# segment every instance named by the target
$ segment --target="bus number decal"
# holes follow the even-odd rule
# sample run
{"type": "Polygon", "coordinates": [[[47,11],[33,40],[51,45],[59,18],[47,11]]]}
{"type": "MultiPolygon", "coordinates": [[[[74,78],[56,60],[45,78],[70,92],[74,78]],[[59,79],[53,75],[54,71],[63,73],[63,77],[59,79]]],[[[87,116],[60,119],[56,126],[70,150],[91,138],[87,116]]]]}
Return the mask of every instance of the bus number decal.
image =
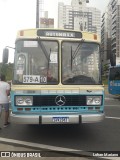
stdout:
{"type": "Polygon", "coordinates": [[[47,83],[47,77],[40,76],[36,75],[32,76],[33,75],[23,75],[23,83],[47,83]]]}

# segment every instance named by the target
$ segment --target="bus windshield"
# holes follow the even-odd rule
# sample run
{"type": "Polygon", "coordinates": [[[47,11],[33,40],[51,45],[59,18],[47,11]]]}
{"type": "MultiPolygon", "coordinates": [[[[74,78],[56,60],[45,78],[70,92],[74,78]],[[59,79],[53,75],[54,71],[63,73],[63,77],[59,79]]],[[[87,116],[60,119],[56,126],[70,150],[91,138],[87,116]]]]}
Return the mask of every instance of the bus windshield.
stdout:
{"type": "Polygon", "coordinates": [[[70,42],[64,41],[62,44],[62,83],[65,84],[86,84],[100,84],[101,82],[101,75],[100,63],[99,46],[98,44],[85,42],[70,42]]]}
{"type": "Polygon", "coordinates": [[[16,43],[15,59],[14,74],[14,81],[13,79],[14,84],[54,84],[58,84],[58,42],[56,41],[48,41],[37,39],[39,40],[18,40],[16,43]]]}
{"type": "Polygon", "coordinates": [[[116,67],[114,68],[110,68],[109,80],[120,80],[120,67],[116,67]]]}

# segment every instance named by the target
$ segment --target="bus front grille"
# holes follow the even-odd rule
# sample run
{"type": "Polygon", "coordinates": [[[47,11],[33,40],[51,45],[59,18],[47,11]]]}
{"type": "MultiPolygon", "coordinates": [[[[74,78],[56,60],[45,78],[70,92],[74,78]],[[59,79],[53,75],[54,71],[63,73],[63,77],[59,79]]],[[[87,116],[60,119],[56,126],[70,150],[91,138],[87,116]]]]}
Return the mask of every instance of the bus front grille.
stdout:
{"type": "Polygon", "coordinates": [[[86,106],[86,96],[84,95],[58,95],[60,96],[56,95],[36,95],[38,96],[34,96],[33,99],[33,106],[86,106]]]}

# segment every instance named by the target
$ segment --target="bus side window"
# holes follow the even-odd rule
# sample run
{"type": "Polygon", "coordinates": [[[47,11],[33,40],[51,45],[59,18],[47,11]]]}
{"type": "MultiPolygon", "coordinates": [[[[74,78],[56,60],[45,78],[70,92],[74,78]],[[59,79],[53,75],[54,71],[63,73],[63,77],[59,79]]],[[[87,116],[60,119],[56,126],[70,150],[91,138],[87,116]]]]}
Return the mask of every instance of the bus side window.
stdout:
{"type": "Polygon", "coordinates": [[[120,72],[118,70],[115,74],[115,80],[120,80],[120,72]]]}
{"type": "Polygon", "coordinates": [[[25,74],[26,70],[26,65],[25,67],[26,63],[26,58],[24,54],[20,54],[19,56],[18,54],[17,68],[17,74],[19,77],[19,81],[22,82],[23,80],[23,75],[25,74]]]}
{"type": "Polygon", "coordinates": [[[114,74],[110,73],[109,77],[110,76],[109,78],[110,80],[114,80],[114,76],[115,78],[114,74]]]}

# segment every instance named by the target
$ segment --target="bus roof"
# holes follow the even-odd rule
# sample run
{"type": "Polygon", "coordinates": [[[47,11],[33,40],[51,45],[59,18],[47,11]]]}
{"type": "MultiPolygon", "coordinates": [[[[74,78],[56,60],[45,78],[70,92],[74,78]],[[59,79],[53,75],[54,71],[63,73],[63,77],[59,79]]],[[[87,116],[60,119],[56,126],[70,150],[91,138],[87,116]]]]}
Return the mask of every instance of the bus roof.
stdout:
{"type": "Polygon", "coordinates": [[[97,34],[89,32],[84,32],[72,30],[64,29],[51,29],[45,28],[47,29],[43,28],[37,28],[33,29],[29,29],[19,30],[17,34],[17,39],[30,38],[36,39],[37,37],[44,38],[42,37],[46,38],[44,37],[50,38],[48,37],[52,38],[56,38],[54,37],[64,39],[70,38],[73,39],[78,39],[97,42],[100,43],[100,38],[97,34]]]}

